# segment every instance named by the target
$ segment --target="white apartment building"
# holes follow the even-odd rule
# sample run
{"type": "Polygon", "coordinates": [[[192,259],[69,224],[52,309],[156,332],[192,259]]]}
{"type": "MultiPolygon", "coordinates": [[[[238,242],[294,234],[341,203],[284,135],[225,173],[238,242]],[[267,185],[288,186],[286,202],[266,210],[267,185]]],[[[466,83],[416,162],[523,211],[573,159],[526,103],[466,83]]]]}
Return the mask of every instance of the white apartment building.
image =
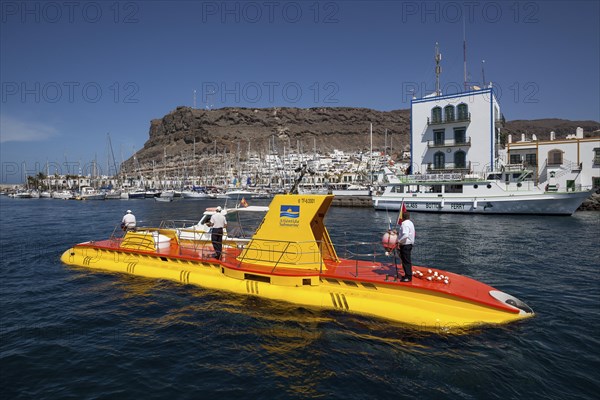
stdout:
{"type": "Polygon", "coordinates": [[[431,95],[411,100],[411,147],[412,173],[484,173],[499,167],[496,163],[499,153],[499,136],[502,119],[500,107],[491,87],[450,95],[431,95]]]}
{"type": "Polygon", "coordinates": [[[506,146],[507,156],[510,164],[521,164],[525,167],[537,171],[538,183],[544,183],[554,177],[557,186],[569,189],[578,186],[587,187],[591,186],[600,187],[600,137],[594,137],[584,138],[582,127],[577,129],[576,134],[570,135],[565,139],[556,140],[554,132],[550,133],[550,140],[538,140],[533,135],[530,139],[522,135],[520,141],[514,142],[510,135],[506,146]]]}

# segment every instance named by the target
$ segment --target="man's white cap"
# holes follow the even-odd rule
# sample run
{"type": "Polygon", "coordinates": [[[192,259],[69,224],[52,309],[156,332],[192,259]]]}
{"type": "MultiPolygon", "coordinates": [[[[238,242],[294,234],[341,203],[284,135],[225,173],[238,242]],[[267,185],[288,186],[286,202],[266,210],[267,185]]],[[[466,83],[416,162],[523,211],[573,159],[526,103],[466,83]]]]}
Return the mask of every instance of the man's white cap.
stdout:
{"type": "Polygon", "coordinates": [[[216,209],[216,211],[220,212],[222,209],[219,205],[216,209]]]}
{"type": "Polygon", "coordinates": [[[131,210],[127,210],[126,213],[132,213],[132,211],[131,210]]]}

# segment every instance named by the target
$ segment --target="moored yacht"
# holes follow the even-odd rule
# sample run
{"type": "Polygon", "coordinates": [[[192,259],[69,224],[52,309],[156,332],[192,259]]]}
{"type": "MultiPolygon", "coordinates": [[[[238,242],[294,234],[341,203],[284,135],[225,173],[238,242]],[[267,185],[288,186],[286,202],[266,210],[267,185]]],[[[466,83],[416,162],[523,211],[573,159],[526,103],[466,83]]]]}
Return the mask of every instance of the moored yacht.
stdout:
{"type": "Polygon", "coordinates": [[[386,185],[384,192],[372,198],[374,209],[379,210],[399,210],[404,202],[407,210],[423,212],[498,214],[531,214],[572,215],[591,192],[587,190],[576,190],[568,192],[560,192],[556,190],[542,189],[530,179],[531,171],[519,171],[515,173],[508,171],[490,173],[483,177],[472,174],[466,176],[459,174],[429,174],[400,177],[400,182],[386,185]]]}

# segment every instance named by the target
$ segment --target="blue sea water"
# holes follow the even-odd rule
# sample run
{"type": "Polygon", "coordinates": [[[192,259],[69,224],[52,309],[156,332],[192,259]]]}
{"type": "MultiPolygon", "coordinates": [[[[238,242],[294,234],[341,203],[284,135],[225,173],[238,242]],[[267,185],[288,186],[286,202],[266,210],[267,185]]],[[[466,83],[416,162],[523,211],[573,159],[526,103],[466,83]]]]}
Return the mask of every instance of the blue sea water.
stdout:
{"type": "MultiPolygon", "coordinates": [[[[126,209],[132,209],[143,225],[166,219],[199,219],[204,207],[219,205],[213,201],[178,201],[167,203],[144,200],[82,202],[47,199],[11,199],[0,196],[0,394],[3,399],[225,398],[272,399],[325,398],[329,399],[404,398],[439,399],[597,399],[600,389],[600,212],[577,212],[573,217],[447,215],[413,214],[417,235],[413,258],[415,264],[432,266],[473,277],[520,298],[536,311],[536,317],[505,326],[480,328],[461,335],[443,332],[425,332],[392,322],[334,311],[316,310],[254,297],[240,296],[173,282],[66,266],[58,260],[63,251],[75,243],[109,237],[126,209]]],[[[326,221],[333,242],[378,242],[393,215],[360,208],[331,208],[326,221]]]]}

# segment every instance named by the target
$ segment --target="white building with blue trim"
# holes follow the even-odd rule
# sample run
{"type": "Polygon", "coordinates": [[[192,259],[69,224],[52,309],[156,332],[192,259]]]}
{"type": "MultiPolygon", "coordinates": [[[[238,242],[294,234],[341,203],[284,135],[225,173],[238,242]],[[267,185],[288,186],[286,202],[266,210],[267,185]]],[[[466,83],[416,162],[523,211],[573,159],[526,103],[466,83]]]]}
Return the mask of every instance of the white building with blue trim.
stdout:
{"type": "Polygon", "coordinates": [[[435,94],[411,101],[411,157],[413,174],[436,173],[484,173],[498,168],[497,162],[500,151],[500,130],[503,120],[500,107],[492,88],[488,88],[448,95],[435,94]]]}

